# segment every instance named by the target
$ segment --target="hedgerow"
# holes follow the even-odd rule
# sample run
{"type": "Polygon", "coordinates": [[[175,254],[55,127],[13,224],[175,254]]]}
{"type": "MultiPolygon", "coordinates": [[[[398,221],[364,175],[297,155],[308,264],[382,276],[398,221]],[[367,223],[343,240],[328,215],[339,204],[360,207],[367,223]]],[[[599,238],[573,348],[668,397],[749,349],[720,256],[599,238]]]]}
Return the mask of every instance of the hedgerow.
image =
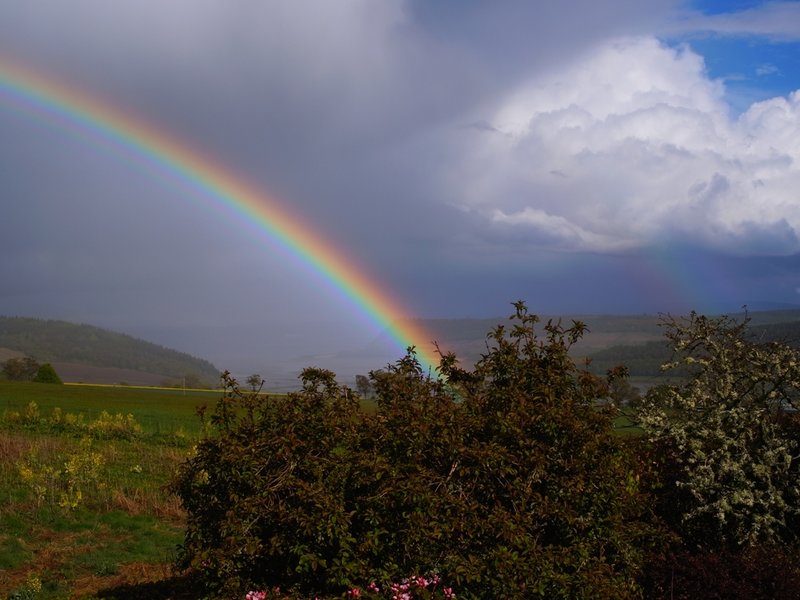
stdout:
{"type": "Polygon", "coordinates": [[[276,590],[290,598],[341,597],[373,586],[384,590],[413,576],[433,576],[459,598],[636,598],[642,565],[650,549],[659,546],[661,535],[652,523],[648,499],[641,488],[637,461],[625,441],[612,433],[613,409],[598,407],[596,400],[608,394],[606,383],[577,366],[569,354],[570,348],[586,331],[582,323],[549,322],[539,329],[539,319],[518,302],[510,327],[499,327],[487,337],[487,353],[471,371],[459,367],[455,355],[443,354],[437,379],[424,372],[412,349],[396,364],[370,375],[377,409],[363,410],[359,397],[325,369],[307,368],[301,375],[302,389],[283,398],[243,392],[227,373],[224,377],[226,392],[207,419],[212,430],[177,474],[173,487],[188,512],[188,526],[179,564],[199,572],[211,594],[240,598],[253,590],[276,590]]]}

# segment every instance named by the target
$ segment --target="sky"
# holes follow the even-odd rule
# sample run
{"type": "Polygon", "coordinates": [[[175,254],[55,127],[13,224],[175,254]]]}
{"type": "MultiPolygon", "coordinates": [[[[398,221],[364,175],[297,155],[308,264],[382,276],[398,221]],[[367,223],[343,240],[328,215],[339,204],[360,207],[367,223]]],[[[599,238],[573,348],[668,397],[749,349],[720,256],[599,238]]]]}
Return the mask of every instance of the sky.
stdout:
{"type": "MultiPolygon", "coordinates": [[[[747,304],[751,309],[800,307],[800,2],[612,0],[538,1],[312,0],[142,0],[110,3],[103,0],[4,0],[0,5],[0,62],[6,60],[78,90],[171,136],[269,195],[339,251],[411,316],[423,318],[500,317],[511,313],[511,302],[524,299],[533,312],[549,314],[732,312],[747,304]]],[[[207,358],[221,368],[242,373],[292,369],[303,363],[360,372],[402,356],[402,349],[374,344],[383,330],[360,306],[262,231],[117,148],[30,111],[0,94],[0,314],[66,320],[102,326],[207,358]]]]}

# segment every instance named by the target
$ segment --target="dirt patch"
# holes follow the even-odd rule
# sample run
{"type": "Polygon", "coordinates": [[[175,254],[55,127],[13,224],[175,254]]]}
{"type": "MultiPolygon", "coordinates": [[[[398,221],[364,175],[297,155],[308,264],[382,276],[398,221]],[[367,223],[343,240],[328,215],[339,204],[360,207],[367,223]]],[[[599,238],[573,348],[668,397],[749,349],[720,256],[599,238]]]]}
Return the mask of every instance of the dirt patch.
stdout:
{"type": "Polygon", "coordinates": [[[59,575],[68,557],[74,555],[79,547],[83,552],[92,548],[89,542],[92,536],[91,532],[71,533],[72,534],[59,533],[49,530],[43,530],[37,533],[34,541],[22,543],[34,554],[34,559],[19,568],[5,570],[0,577],[0,593],[7,593],[23,587],[29,575],[46,572],[55,575],[59,575]]]}
{"type": "Polygon", "coordinates": [[[0,598],[14,590],[23,589],[30,575],[35,574],[52,582],[59,582],[70,590],[70,598],[94,597],[127,599],[196,598],[201,596],[183,592],[190,589],[185,577],[176,577],[172,564],[168,562],[154,563],[126,563],[110,565],[108,570],[96,568],[91,574],[85,566],[77,566],[71,559],[77,554],[95,553],[102,550],[109,534],[103,526],[93,530],[69,533],[43,529],[37,532],[31,541],[25,544],[34,554],[33,559],[18,568],[5,570],[0,575],[0,598]]]}
{"type": "Polygon", "coordinates": [[[71,598],[93,597],[121,599],[128,598],[146,599],[161,598],[187,598],[192,596],[174,596],[177,586],[175,576],[169,564],[133,563],[120,565],[118,572],[110,575],[89,575],[79,578],[73,582],[71,598]]]}

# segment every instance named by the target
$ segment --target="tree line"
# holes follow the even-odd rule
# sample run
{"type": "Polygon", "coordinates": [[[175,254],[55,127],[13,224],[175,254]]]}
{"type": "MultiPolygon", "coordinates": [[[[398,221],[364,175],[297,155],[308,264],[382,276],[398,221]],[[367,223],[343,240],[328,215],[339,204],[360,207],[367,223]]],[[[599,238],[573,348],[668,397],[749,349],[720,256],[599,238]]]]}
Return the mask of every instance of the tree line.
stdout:
{"type": "Polygon", "coordinates": [[[51,383],[60,384],[63,383],[53,366],[49,363],[41,364],[32,357],[24,356],[9,359],[3,363],[2,368],[3,375],[6,379],[14,381],[31,381],[39,383],[51,383]]]}

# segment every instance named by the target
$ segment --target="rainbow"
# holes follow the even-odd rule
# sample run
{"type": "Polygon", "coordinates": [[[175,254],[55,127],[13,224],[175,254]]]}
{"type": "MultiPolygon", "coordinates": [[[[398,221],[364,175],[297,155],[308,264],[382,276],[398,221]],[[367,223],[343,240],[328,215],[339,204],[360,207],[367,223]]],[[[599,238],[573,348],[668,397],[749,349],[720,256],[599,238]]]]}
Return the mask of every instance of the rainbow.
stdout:
{"type": "Polygon", "coordinates": [[[268,239],[293,256],[324,283],[331,286],[361,315],[389,334],[402,351],[409,346],[416,346],[418,358],[425,369],[434,374],[438,360],[434,352],[433,339],[386,290],[378,281],[368,276],[341,250],[325,239],[323,235],[294,216],[276,200],[219,162],[208,157],[132,115],[50,77],[46,77],[29,68],[0,57],[0,98],[34,116],[113,148],[128,158],[151,165],[158,174],[179,181],[210,202],[224,207],[246,226],[254,227],[268,239]]]}

